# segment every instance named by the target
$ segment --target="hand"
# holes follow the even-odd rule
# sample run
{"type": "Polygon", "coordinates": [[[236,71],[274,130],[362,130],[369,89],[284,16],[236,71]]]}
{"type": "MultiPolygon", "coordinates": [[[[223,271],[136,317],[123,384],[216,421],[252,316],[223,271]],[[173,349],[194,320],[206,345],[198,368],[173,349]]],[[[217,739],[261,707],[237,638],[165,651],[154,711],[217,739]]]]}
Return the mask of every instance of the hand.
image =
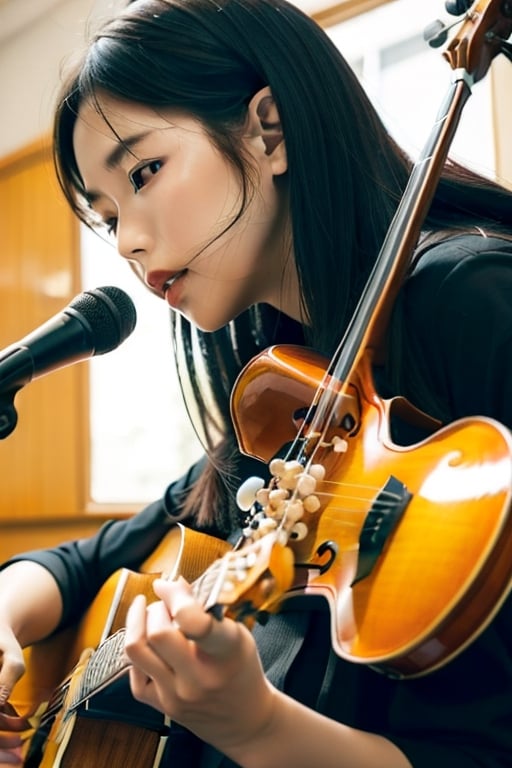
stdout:
{"type": "Polygon", "coordinates": [[[25,670],[22,650],[9,625],[0,625],[0,760],[0,768],[22,765],[22,757],[21,753],[22,739],[19,732],[29,729],[30,725],[26,719],[18,716],[7,700],[15,684],[25,670]]]}
{"type": "Polygon", "coordinates": [[[23,766],[23,758],[21,748],[21,741],[20,737],[16,737],[16,741],[19,742],[19,746],[15,744],[15,738],[8,739],[2,735],[0,735],[0,768],[13,768],[13,766],[23,766]]]}
{"type": "Polygon", "coordinates": [[[154,584],[154,590],[160,600],[147,606],[142,594],[135,599],[128,613],[126,627],[125,651],[133,666],[130,670],[130,685],[135,698],[156,708],[226,754],[231,748],[249,740],[263,728],[272,715],[275,691],[265,678],[252,635],[244,625],[226,618],[218,621],[195,601],[189,586],[183,579],[171,582],[158,579],[154,584]]]}
{"type": "Polygon", "coordinates": [[[15,684],[25,671],[25,664],[22,649],[9,624],[0,623],[0,707],[6,702],[15,684]]]}
{"type": "Polygon", "coordinates": [[[23,742],[20,732],[25,731],[30,728],[29,722],[23,717],[19,717],[10,704],[6,703],[0,707],[0,768],[11,768],[14,766],[22,765],[23,761],[22,752],[22,746],[23,742]]]}

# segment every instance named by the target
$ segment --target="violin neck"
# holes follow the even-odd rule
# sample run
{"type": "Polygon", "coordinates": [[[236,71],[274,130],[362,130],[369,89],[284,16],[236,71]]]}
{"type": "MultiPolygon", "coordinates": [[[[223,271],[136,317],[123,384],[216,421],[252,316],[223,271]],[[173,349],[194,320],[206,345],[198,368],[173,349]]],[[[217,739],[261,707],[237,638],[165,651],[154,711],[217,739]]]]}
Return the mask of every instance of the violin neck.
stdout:
{"type": "Polygon", "coordinates": [[[444,100],[427,141],[413,168],[403,195],[389,228],[375,264],[347,330],[332,361],[331,374],[341,381],[348,382],[364,354],[370,349],[373,357],[379,354],[393,304],[409,265],[443,168],[464,107],[471,93],[465,78],[453,82],[444,100]]]}

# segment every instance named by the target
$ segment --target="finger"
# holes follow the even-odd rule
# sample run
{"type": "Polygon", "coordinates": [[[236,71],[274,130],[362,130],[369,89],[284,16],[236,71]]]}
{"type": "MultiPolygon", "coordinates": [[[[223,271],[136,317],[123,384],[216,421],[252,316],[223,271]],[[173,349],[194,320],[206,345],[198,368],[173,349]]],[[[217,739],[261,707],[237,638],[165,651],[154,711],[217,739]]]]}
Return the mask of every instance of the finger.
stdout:
{"type": "Polygon", "coordinates": [[[154,603],[148,606],[143,595],[139,595],[133,601],[127,613],[125,633],[125,652],[130,661],[148,677],[158,679],[156,678],[173,672],[172,667],[168,664],[155,652],[154,645],[158,644],[158,638],[162,638],[163,643],[165,629],[171,627],[172,621],[165,606],[161,603],[154,603]],[[158,617],[154,617],[158,612],[158,617]]]}
{"type": "Polygon", "coordinates": [[[152,681],[142,669],[132,666],[129,671],[129,682],[132,693],[135,699],[147,703],[152,703],[152,694],[154,686],[152,685],[152,681]]]}
{"type": "Polygon", "coordinates": [[[205,638],[211,630],[212,616],[204,611],[203,607],[197,602],[192,593],[190,586],[184,579],[180,578],[176,581],[157,579],[154,584],[154,591],[161,600],[167,607],[170,615],[183,634],[189,639],[195,641],[205,638]]]}
{"type": "Polygon", "coordinates": [[[181,578],[176,581],[169,581],[158,579],[154,582],[154,590],[157,595],[168,607],[170,613],[184,636],[195,643],[201,651],[208,655],[221,659],[228,657],[232,654],[235,645],[239,642],[240,634],[240,627],[233,621],[226,619],[218,620],[210,613],[205,611],[203,607],[194,598],[190,585],[181,578]]]}
{"type": "MultiPolygon", "coordinates": [[[[168,697],[174,686],[174,672],[170,665],[152,648],[148,641],[147,628],[150,613],[149,609],[154,609],[155,603],[147,607],[144,597],[140,596],[133,601],[127,615],[125,638],[125,652],[132,665],[129,671],[130,687],[134,698],[155,708],[163,711],[160,698],[160,685],[164,688],[168,697]]],[[[162,606],[166,623],[170,623],[171,620],[166,608],[162,606]]]]}
{"type": "Polygon", "coordinates": [[[21,650],[17,651],[4,650],[1,656],[1,661],[2,665],[0,671],[0,706],[4,705],[11,693],[14,686],[23,674],[25,670],[25,664],[21,650]]]}
{"type": "Polygon", "coordinates": [[[0,730],[19,732],[27,730],[31,727],[29,720],[22,716],[14,716],[0,711],[0,730]]]}
{"type": "Polygon", "coordinates": [[[133,600],[128,609],[126,618],[125,633],[125,645],[132,644],[145,637],[145,623],[147,602],[144,594],[138,594],[133,600]]]}
{"type": "Polygon", "coordinates": [[[10,750],[18,748],[22,746],[23,742],[21,738],[18,734],[14,734],[0,733],[0,749],[10,750]]]}
{"type": "MultiPolygon", "coordinates": [[[[4,730],[12,732],[20,732],[29,729],[31,726],[29,719],[24,716],[19,716],[14,707],[8,702],[7,702],[0,707],[0,731],[4,730]]],[[[0,739],[0,744],[1,743],[1,736],[0,739]]]]}
{"type": "Polygon", "coordinates": [[[9,766],[9,768],[16,765],[22,765],[22,757],[21,750],[6,751],[0,748],[0,768],[3,768],[3,766],[9,766]]]}

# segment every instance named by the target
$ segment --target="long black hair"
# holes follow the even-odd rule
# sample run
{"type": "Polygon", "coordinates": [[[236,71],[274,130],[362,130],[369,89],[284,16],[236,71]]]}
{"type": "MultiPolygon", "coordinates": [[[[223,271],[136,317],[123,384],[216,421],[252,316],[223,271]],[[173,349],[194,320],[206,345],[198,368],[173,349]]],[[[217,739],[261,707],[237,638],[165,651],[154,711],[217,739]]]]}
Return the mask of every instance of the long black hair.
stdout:
{"type": "MultiPolygon", "coordinates": [[[[284,0],[138,0],[98,32],[61,92],[55,116],[54,144],[57,173],[66,197],[80,218],[89,221],[88,203],[73,150],[73,130],[80,105],[88,99],[100,107],[100,93],[148,106],[181,110],[200,120],[211,137],[239,173],[245,200],[253,193],[250,170],[237,142],[251,98],[261,87],[269,85],[280,114],[288,159],[288,170],[281,182],[286,184],[291,216],[291,241],[299,278],[306,321],[304,328],[295,327],[266,306],[254,307],[220,331],[208,335],[191,328],[185,320],[175,318],[176,347],[205,424],[226,437],[219,449],[225,457],[234,449],[229,416],[229,393],[238,370],[258,350],[276,341],[296,339],[303,333],[308,344],[330,357],[353,313],[410,174],[411,161],[390,136],[346,61],[324,31],[309,17],[284,0]],[[208,416],[201,379],[210,380],[218,406],[218,419],[208,416]],[[197,349],[201,359],[201,378],[196,372],[197,349]]],[[[497,228],[505,216],[511,224],[511,203],[506,191],[452,163],[444,174],[425,225],[425,231],[455,231],[489,219],[497,228]]],[[[207,479],[189,505],[207,497],[203,489],[207,479]]]]}

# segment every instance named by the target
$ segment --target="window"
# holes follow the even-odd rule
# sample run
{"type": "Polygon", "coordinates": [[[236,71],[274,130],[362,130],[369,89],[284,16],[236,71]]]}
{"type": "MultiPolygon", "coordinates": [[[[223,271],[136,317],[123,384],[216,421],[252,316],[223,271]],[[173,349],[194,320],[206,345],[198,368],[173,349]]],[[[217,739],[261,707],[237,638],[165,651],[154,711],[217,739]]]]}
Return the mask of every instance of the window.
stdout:
{"type": "MultiPolygon", "coordinates": [[[[422,148],[434,123],[439,108],[451,82],[451,67],[441,54],[442,48],[433,49],[424,41],[423,32],[436,18],[435,14],[443,11],[443,3],[430,3],[418,4],[417,0],[395,0],[373,10],[327,29],[330,36],[353,67],[388,128],[403,147],[415,157],[422,148]]],[[[485,175],[493,177],[495,172],[489,80],[485,80],[476,84],[463,113],[460,126],[453,142],[451,156],[485,175]]],[[[456,19],[445,14],[442,19],[451,23],[456,19]]]]}
{"type": "Polygon", "coordinates": [[[142,502],[158,498],[169,482],[178,477],[201,453],[201,448],[194,434],[182,403],[173,361],[168,305],[148,292],[111,246],[84,226],[81,237],[83,281],[85,289],[109,284],[120,287],[133,299],[137,313],[137,324],[131,336],[113,352],[90,359],[91,501],[98,503],[142,502]]]}

